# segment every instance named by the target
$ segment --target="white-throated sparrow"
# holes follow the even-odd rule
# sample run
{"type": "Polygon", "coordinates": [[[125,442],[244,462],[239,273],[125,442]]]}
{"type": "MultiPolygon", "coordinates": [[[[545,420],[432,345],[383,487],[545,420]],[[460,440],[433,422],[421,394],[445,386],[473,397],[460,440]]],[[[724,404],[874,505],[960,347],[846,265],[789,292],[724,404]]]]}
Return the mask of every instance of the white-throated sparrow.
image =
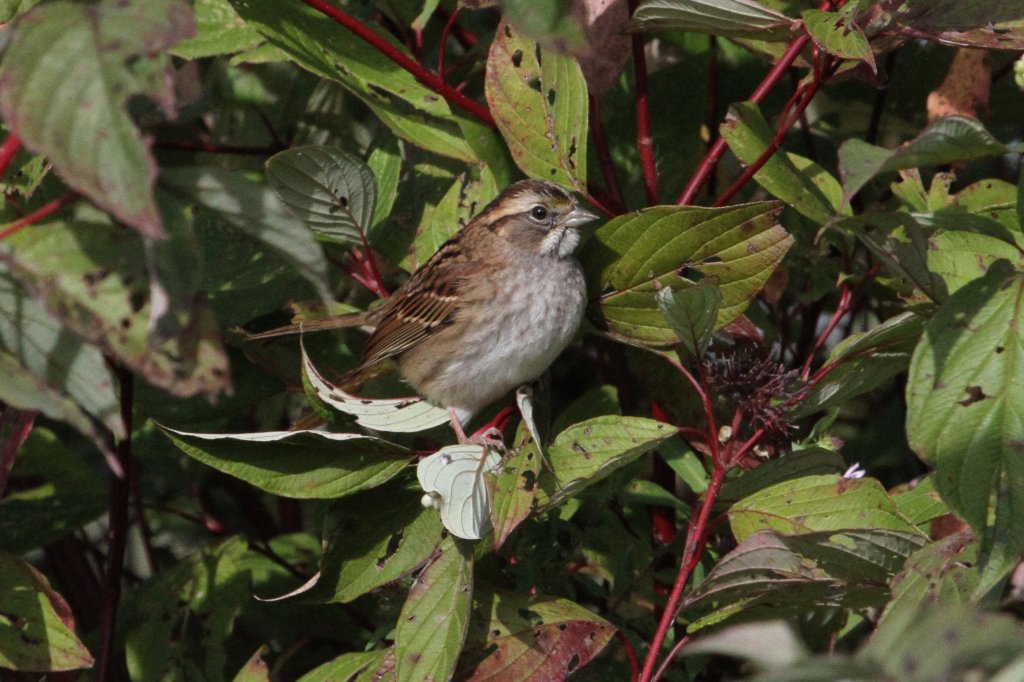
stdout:
{"type": "MultiPolygon", "coordinates": [[[[375,327],[363,350],[362,368],[387,358],[395,358],[404,377],[413,388],[430,401],[448,408],[460,442],[468,441],[462,428],[472,415],[511,390],[540,376],[574,337],[582,318],[586,302],[585,280],[574,253],[581,237],[576,229],[598,217],[579,206],[572,195],[555,183],[529,179],[509,186],[439,250],[376,310],[303,323],[302,331],[367,325],[375,327]]],[[[296,324],[257,334],[251,338],[264,338],[300,331],[296,324]]]]}

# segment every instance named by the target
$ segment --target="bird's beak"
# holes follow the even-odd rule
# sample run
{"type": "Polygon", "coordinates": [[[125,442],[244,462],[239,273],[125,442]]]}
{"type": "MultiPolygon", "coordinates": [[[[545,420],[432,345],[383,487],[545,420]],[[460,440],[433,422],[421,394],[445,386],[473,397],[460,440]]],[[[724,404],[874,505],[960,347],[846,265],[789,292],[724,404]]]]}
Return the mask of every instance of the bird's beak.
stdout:
{"type": "Polygon", "coordinates": [[[599,216],[581,207],[577,207],[568,214],[565,225],[570,228],[576,228],[599,219],[599,216]]]}

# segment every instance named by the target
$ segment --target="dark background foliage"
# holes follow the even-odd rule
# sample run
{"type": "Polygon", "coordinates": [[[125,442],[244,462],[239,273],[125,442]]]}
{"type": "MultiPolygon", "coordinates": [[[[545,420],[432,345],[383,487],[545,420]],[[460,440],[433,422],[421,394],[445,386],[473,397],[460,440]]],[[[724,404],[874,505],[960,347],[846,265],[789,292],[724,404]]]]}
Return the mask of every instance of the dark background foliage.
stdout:
{"type": "MultiPolygon", "coordinates": [[[[1012,2],[946,0],[678,0],[539,2],[255,0],[0,0],[0,179],[6,200],[0,215],[0,675],[3,679],[200,680],[561,679],[769,680],[1024,679],[1019,563],[1024,546],[1022,197],[1020,179],[1024,12],[1012,2]],[[356,364],[364,334],[352,329],[256,343],[246,333],[368,307],[392,290],[508,183],[525,176],[558,180],[604,215],[579,253],[592,297],[581,335],[529,394],[494,405],[473,424],[502,426],[509,452],[491,471],[447,448],[461,474],[434,468],[434,507],[421,504],[432,455],[455,439],[430,405],[338,400],[330,386],[356,364]]],[[[395,372],[382,368],[357,390],[376,400],[408,395],[395,372]]]]}

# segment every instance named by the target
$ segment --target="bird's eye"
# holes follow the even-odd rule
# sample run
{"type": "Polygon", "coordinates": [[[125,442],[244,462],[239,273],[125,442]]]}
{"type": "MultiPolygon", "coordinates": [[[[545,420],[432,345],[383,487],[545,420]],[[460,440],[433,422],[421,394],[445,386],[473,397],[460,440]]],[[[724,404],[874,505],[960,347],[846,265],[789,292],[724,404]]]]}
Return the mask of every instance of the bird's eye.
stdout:
{"type": "Polygon", "coordinates": [[[541,221],[547,218],[548,214],[548,210],[544,206],[538,205],[532,208],[530,214],[532,218],[538,221],[541,221]]]}

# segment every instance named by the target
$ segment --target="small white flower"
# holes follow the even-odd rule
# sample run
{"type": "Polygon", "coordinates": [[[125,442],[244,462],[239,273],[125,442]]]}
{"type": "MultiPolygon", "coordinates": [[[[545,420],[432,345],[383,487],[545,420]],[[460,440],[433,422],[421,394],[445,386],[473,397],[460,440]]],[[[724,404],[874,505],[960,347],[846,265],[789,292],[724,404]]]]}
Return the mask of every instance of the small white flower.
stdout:
{"type": "Polygon", "coordinates": [[[843,474],[843,478],[848,479],[856,479],[863,478],[867,472],[860,468],[859,461],[850,466],[843,474]]]}

